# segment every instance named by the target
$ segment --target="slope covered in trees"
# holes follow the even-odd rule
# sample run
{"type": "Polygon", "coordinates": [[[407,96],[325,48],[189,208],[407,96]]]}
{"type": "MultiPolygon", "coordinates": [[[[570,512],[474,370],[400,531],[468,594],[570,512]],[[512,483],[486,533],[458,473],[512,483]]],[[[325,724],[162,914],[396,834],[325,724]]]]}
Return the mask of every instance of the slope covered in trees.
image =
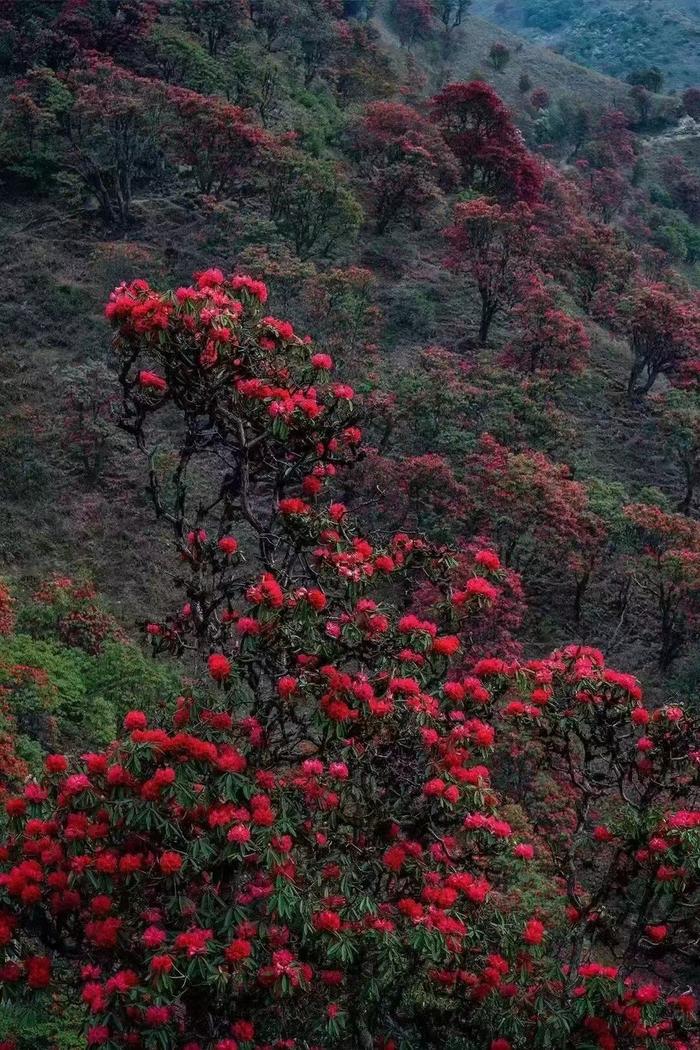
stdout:
{"type": "Polygon", "coordinates": [[[276,0],[20,0],[2,6],[0,169],[4,195],[0,463],[6,507],[0,534],[0,790],[3,810],[0,857],[0,1046],[169,1050],[367,1048],[696,1050],[698,867],[700,560],[700,228],[700,184],[692,154],[694,98],[599,76],[473,17],[468,4],[402,0],[371,4],[276,0]]]}
{"type": "Polygon", "coordinates": [[[584,5],[570,0],[474,0],[474,11],[538,42],[555,48],[571,59],[620,78],[654,68],[663,75],[668,87],[681,91],[700,80],[700,53],[698,49],[700,30],[700,6],[696,0],[588,0],[584,5]]]}

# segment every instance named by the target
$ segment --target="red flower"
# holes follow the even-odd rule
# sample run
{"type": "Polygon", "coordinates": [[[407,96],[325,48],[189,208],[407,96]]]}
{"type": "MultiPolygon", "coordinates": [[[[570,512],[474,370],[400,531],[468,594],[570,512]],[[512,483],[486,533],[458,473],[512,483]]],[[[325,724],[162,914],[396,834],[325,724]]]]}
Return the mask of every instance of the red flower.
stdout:
{"type": "Polygon", "coordinates": [[[57,754],[48,755],[45,760],[45,769],[48,774],[60,774],[65,772],[68,768],[68,761],[65,756],[57,754]]]}
{"type": "Polygon", "coordinates": [[[51,961],[48,957],[40,956],[28,958],[24,963],[28,988],[36,989],[44,988],[49,985],[51,978],[51,961]]]}
{"type": "Polygon", "coordinates": [[[451,656],[460,650],[460,644],[459,639],[455,636],[448,635],[434,638],[432,647],[434,652],[446,656],[451,656]]]}
{"type": "Polygon", "coordinates": [[[127,713],[123,721],[124,728],[129,732],[136,730],[141,730],[146,729],[148,722],[146,714],[141,711],[132,710],[127,713]]]}
{"type": "Polygon", "coordinates": [[[211,677],[218,682],[222,682],[230,676],[231,672],[231,664],[228,658],[224,654],[218,653],[212,653],[208,659],[208,667],[211,677]]]}
{"type": "Polygon", "coordinates": [[[635,991],[635,997],[638,1003],[646,1005],[647,1004],[652,1004],[658,1001],[661,995],[659,987],[654,984],[645,984],[647,985],[642,985],[635,991]]]}
{"type": "Polygon", "coordinates": [[[229,536],[224,536],[218,542],[218,549],[228,556],[235,554],[238,550],[239,545],[237,540],[233,537],[229,536]]]}
{"type": "Polygon", "coordinates": [[[167,384],[164,378],[153,372],[147,370],[143,370],[138,373],[138,379],[139,385],[146,389],[151,389],[161,393],[167,391],[167,384]]]}
{"type": "Polygon", "coordinates": [[[233,941],[224,951],[225,958],[231,963],[235,963],[240,962],[250,957],[252,953],[252,946],[250,941],[240,938],[233,941]]]}
{"type": "Polygon", "coordinates": [[[182,856],[178,853],[171,851],[167,851],[162,853],[159,859],[159,867],[162,873],[168,876],[176,874],[182,868],[183,860],[182,856]]]}
{"type": "Polygon", "coordinates": [[[319,931],[332,933],[340,931],[342,924],[342,920],[338,914],[329,910],[324,910],[314,914],[312,919],[314,927],[319,931]]]}
{"type": "Polygon", "coordinates": [[[544,925],[540,920],[533,918],[526,923],[523,934],[523,942],[530,945],[538,945],[542,943],[545,933],[545,929],[544,925]]]}
{"type": "Polygon", "coordinates": [[[153,957],[150,962],[150,966],[153,972],[159,974],[164,973],[168,973],[173,969],[174,961],[170,955],[164,954],[166,955],[158,955],[153,957]]]}
{"type": "Polygon", "coordinates": [[[244,1042],[250,1042],[254,1040],[255,1034],[254,1026],[252,1022],[245,1020],[238,1020],[232,1024],[231,1029],[233,1035],[238,1039],[244,1042]]]}

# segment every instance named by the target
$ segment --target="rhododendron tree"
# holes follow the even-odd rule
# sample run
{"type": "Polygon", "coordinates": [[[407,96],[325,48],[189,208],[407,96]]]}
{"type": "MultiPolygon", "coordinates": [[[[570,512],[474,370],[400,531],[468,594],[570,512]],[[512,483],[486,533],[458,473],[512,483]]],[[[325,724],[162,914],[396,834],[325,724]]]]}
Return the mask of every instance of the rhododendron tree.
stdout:
{"type": "Polygon", "coordinates": [[[486,433],[481,439],[479,447],[468,459],[463,483],[467,496],[466,509],[473,531],[492,536],[505,563],[524,573],[536,566],[538,575],[553,570],[572,576],[575,582],[574,607],[577,620],[605,535],[604,521],[591,509],[586,488],[581,482],[574,480],[568,467],[554,462],[546,455],[529,450],[514,452],[486,433]]]}
{"type": "Polygon", "coordinates": [[[697,937],[698,766],[694,724],[679,706],[647,711],[636,679],[607,668],[600,652],[575,646],[534,661],[485,657],[460,670],[461,639],[474,610],[493,601],[503,578],[500,560],[490,545],[458,554],[401,533],[377,544],[361,534],[333,491],[333,478],[359,451],[354,394],[292,325],[273,316],[263,283],[210,268],[188,286],[163,294],[140,280],[116,288],[108,306],[123,397],[122,424],[149,458],[151,492],[158,515],[173,529],[184,602],[172,616],[147,627],[156,648],[188,654],[194,687],[161,726],[137,708],[128,712],[119,738],[103,753],[46,756],[44,777],[5,799],[0,867],[0,940],[4,1002],[48,1004],[56,986],[85,1008],[88,1046],[201,1050],[416,1045],[454,1050],[588,1045],[659,1050],[696,1049],[695,1006],[681,962],[697,937]],[[573,816],[545,841],[534,826],[543,806],[538,755],[573,816]],[[646,963],[668,954],[677,972],[662,988],[647,976],[646,963]],[[430,585],[429,611],[407,610],[405,598],[430,585]],[[512,762],[492,763],[503,744],[512,762]]]}
{"type": "Polygon", "coordinates": [[[596,314],[605,310],[608,297],[616,300],[620,293],[625,292],[638,267],[638,258],[618,231],[605,224],[588,220],[580,214],[576,215],[568,211],[566,226],[552,242],[548,260],[549,264],[565,285],[571,289],[577,300],[586,310],[596,314]]]}
{"type": "Polygon", "coordinates": [[[700,347],[700,311],[696,302],[679,298],[672,290],[662,284],[642,284],[621,305],[620,311],[625,321],[633,359],[628,385],[628,394],[647,394],[661,374],[673,376],[679,372],[684,362],[698,355],[700,347]]]}
{"type": "Polygon", "coordinates": [[[539,196],[542,183],[542,173],[538,162],[526,149],[521,134],[515,126],[510,113],[490,86],[480,80],[467,83],[451,83],[433,98],[431,104],[434,117],[446,140],[462,166],[463,178],[466,185],[508,201],[522,200],[532,204],[539,196]]]}
{"type": "Polygon", "coordinates": [[[511,56],[511,52],[507,45],[502,42],[494,42],[489,51],[489,57],[494,68],[497,72],[502,72],[510,61],[511,56]]]}
{"type": "Polygon", "coordinates": [[[537,112],[548,108],[551,102],[551,99],[548,91],[543,87],[538,87],[533,90],[530,96],[530,104],[537,112]]]}
{"type": "Polygon", "coordinates": [[[427,37],[431,33],[433,18],[433,12],[430,0],[392,0],[390,7],[390,14],[402,45],[410,49],[419,41],[427,37]]]}
{"type": "Polygon", "coordinates": [[[308,279],[305,286],[305,302],[316,331],[323,334],[324,347],[341,356],[344,363],[352,362],[357,351],[374,347],[382,325],[382,314],[377,302],[377,278],[374,272],[363,267],[352,266],[345,268],[333,268],[308,279]]]}
{"type": "Polygon", "coordinates": [[[700,180],[695,172],[690,169],[681,157],[675,156],[667,159],[663,165],[663,170],[664,183],[670,194],[675,206],[681,208],[692,222],[697,223],[700,219],[700,180]]]}
{"type": "Polygon", "coordinates": [[[153,162],[165,121],[166,103],[164,86],[156,81],[135,75],[102,56],[93,53],[63,76],[44,69],[33,70],[16,85],[11,101],[10,119],[21,119],[23,128],[32,127],[26,146],[54,150],[58,167],[66,167],[98,201],[102,214],[108,221],[123,224],[129,222],[135,179],[153,162]],[[33,118],[28,126],[28,112],[33,118]]]}
{"type": "Polygon", "coordinates": [[[393,224],[402,219],[417,223],[440,194],[457,183],[459,171],[456,159],[440,134],[428,120],[410,106],[391,102],[374,102],[367,107],[353,130],[352,143],[364,185],[371,199],[377,233],[382,234],[393,224]]]}
{"type": "Polygon", "coordinates": [[[482,345],[487,342],[493,321],[515,302],[523,279],[532,265],[532,247],[537,235],[533,213],[526,205],[521,203],[506,208],[485,198],[455,205],[454,224],[444,232],[451,248],[447,261],[448,268],[468,274],[477,287],[481,305],[479,325],[479,340],[482,345]]]}
{"type": "Polygon", "coordinates": [[[246,111],[219,98],[205,96],[183,88],[168,88],[168,104],[173,110],[164,147],[175,161],[190,167],[199,190],[204,194],[227,196],[238,190],[275,155],[276,147],[273,137],[253,121],[246,111]]]}
{"type": "Polygon", "coordinates": [[[690,87],[683,92],[682,99],[683,105],[687,114],[696,120],[700,119],[700,88],[696,87],[690,87]]]}
{"type": "Polygon", "coordinates": [[[541,370],[556,372],[577,372],[584,367],[590,351],[590,339],[582,322],[557,307],[552,292],[538,275],[533,275],[523,286],[522,297],[512,311],[516,334],[504,351],[503,360],[505,364],[518,367],[530,372],[541,370]]]}
{"type": "Polygon", "coordinates": [[[334,165],[287,149],[279,152],[269,163],[266,178],[266,188],[271,218],[291,243],[297,255],[303,260],[314,254],[327,254],[340,244],[344,244],[355,239],[363,218],[362,208],[334,165]]]}
{"type": "Polygon", "coordinates": [[[0,580],[0,635],[7,635],[12,632],[14,625],[14,600],[10,591],[4,582],[0,580]]]}
{"type": "Polygon", "coordinates": [[[246,13],[244,0],[180,0],[178,8],[187,28],[203,37],[210,55],[215,57],[223,42],[238,26],[246,13]]]}
{"type": "MultiPolygon", "coordinates": [[[[396,458],[409,453],[420,454],[427,448],[447,457],[457,467],[466,452],[472,452],[482,433],[488,432],[515,451],[535,447],[553,451],[572,437],[570,422],[553,402],[548,377],[529,377],[525,383],[514,384],[512,371],[482,362],[476,363],[463,355],[440,347],[429,347],[419,355],[418,359],[391,376],[391,386],[386,390],[382,387],[370,396],[369,441],[385,453],[390,451],[396,458]]],[[[382,514],[387,507],[383,501],[382,514]]]]}
{"type": "Polygon", "coordinates": [[[635,584],[652,611],[657,629],[659,666],[666,671],[688,642],[697,640],[700,635],[700,524],[680,514],[669,514],[654,505],[634,504],[625,508],[625,514],[636,527],[639,544],[639,554],[632,559],[631,570],[635,584]]]}

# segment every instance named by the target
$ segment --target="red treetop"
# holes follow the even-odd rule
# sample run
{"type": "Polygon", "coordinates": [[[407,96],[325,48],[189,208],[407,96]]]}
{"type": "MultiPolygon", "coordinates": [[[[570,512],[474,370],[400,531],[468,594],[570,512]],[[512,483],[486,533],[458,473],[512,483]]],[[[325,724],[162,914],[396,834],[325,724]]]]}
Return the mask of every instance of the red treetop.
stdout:
{"type": "Polygon", "coordinates": [[[454,83],[448,85],[431,100],[433,114],[448,144],[461,163],[465,183],[505,200],[521,200],[532,203],[539,198],[543,179],[540,167],[536,159],[527,151],[520,133],[513,123],[510,113],[490,86],[480,80],[467,83],[454,83]]]}
{"type": "Polygon", "coordinates": [[[416,110],[407,105],[391,102],[374,102],[367,106],[353,133],[353,143],[366,184],[372,197],[378,233],[384,232],[390,224],[402,217],[416,220],[439,195],[441,190],[449,189],[458,182],[459,166],[455,157],[436,128],[416,110]]]}
{"type": "Polygon", "coordinates": [[[522,297],[511,313],[516,330],[515,336],[505,349],[503,356],[503,364],[521,368],[526,371],[578,372],[584,368],[590,351],[590,339],[582,322],[557,307],[552,293],[539,276],[535,274],[522,284],[522,297]]]}

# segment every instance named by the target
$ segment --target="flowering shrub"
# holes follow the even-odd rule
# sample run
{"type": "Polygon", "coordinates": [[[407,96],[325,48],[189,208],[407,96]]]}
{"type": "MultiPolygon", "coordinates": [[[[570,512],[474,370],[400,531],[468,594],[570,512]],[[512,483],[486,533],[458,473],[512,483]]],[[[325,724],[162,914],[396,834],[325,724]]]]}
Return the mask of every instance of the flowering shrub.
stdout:
{"type": "Polygon", "coordinates": [[[700,357],[700,313],[696,302],[681,299],[665,286],[660,284],[641,284],[620,307],[626,324],[633,361],[628,386],[628,393],[648,394],[660,374],[675,376],[687,360],[700,357]],[[637,385],[643,377],[642,386],[637,385]]]}
{"type": "Polygon", "coordinates": [[[137,708],[127,712],[120,737],[102,753],[47,756],[45,777],[7,799],[0,859],[0,934],[3,994],[9,1001],[42,1001],[58,980],[86,1010],[88,1046],[205,1050],[438,1046],[461,1050],[556,1046],[682,1050],[697,1047],[695,1007],[681,963],[697,937],[699,828],[697,728],[678,706],[647,711],[637,680],[606,667],[601,653],[574,645],[538,661],[486,656],[461,669],[462,644],[476,611],[494,601],[504,578],[499,558],[488,545],[459,556],[401,532],[380,545],[360,535],[333,491],[333,478],[359,449],[353,390],[333,377],[333,361],[271,313],[264,284],[211,269],[191,285],[163,295],[141,280],[117,288],[108,305],[123,394],[122,424],[146,453],[169,432],[173,442],[167,478],[151,456],[150,484],[157,513],[172,526],[186,601],[173,617],[147,627],[156,648],[188,654],[200,680],[161,726],[137,708]],[[648,966],[665,954],[677,964],[673,988],[650,979],[648,966]],[[570,818],[536,828],[547,802],[543,779],[570,818]],[[430,584],[429,609],[407,610],[407,600],[430,584]]]}
{"type": "Polygon", "coordinates": [[[528,151],[510,113],[493,89],[487,84],[479,80],[466,83],[453,83],[446,86],[431,101],[434,118],[448,144],[461,163],[465,184],[506,201],[521,200],[531,204],[539,197],[542,185],[542,173],[539,163],[528,151]]]}
{"type": "Polygon", "coordinates": [[[97,53],[90,53],[66,74],[56,74],[48,69],[34,69],[16,83],[8,108],[7,125],[11,133],[10,157],[16,155],[19,164],[24,164],[26,155],[52,173],[66,166],[80,179],[86,190],[94,196],[106,220],[123,224],[129,221],[135,180],[138,174],[152,167],[157,144],[165,119],[165,88],[160,82],[136,75],[97,53]]]}
{"type": "Polygon", "coordinates": [[[433,9],[430,0],[392,0],[390,7],[390,16],[396,28],[401,44],[409,49],[417,42],[430,34],[433,20],[433,9]]]}
{"type": "Polygon", "coordinates": [[[364,181],[371,198],[376,220],[376,232],[381,234],[403,217],[417,222],[432,203],[439,198],[441,189],[448,189],[458,182],[458,162],[437,129],[424,117],[410,106],[389,102],[374,102],[367,106],[353,133],[353,147],[357,155],[364,181]]]}
{"type": "Polygon", "coordinates": [[[523,282],[522,297],[512,312],[517,334],[504,350],[503,363],[531,372],[542,370],[554,372],[581,371],[586,363],[590,350],[590,339],[583,324],[556,306],[553,295],[538,275],[532,275],[527,282],[523,282]]]}
{"type": "Polygon", "coordinates": [[[662,669],[668,668],[687,642],[700,636],[700,524],[680,514],[669,514],[654,506],[635,504],[625,508],[625,516],[636,527],[640,549],[637,557],[632,560],[632,574],[645,602],[649,604],[657,627],[659,664],[662,669]]]}
{"type": "Polygon", "coordinates": [[[456,205],[454,212],[454,223],[444,233],[452,249],[446,263],[454,271],[467,273],[477,287],[481,304],[479,327],[479,342],[486,344],[494,320],[512,306],[522,283],[532,267],[532,247],[537,235],[533,212],[526,204],[518,203],[508,209],[483,197],[456,205]]]}
{"type": "Polygon", "coordinates": [[[14,626],[14,601],[11,593],[8,587],[0,580],[0,635],[7,635],[11,633],[14,626]]]}

